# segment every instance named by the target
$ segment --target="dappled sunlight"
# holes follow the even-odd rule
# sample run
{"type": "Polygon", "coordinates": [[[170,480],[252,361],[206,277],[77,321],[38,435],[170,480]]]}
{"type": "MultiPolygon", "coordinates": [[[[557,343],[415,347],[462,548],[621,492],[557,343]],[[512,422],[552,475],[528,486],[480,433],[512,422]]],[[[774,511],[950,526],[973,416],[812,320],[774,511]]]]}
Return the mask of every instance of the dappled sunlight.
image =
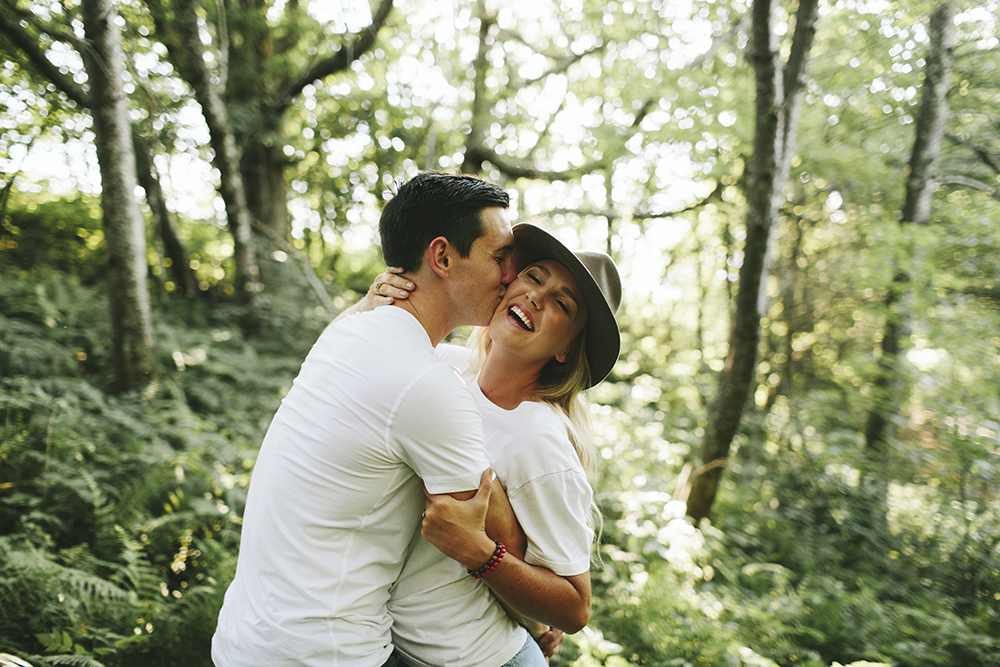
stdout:
{"type": "MultiPolygon", "coordinates": [[[[722,0],[516,0],[488,3],[394,2],[384,25],[372,25],[379,1],[231,3],[199,5],[195,46],[178,41],[174,0],[114,3],[126,66],[120,78],[139,186],[123,194],[143,218],[121,233],[100,170],[127,158],[99,155],[94,89],[83,60],[91,47],[78,4],[18,0],[0,24],[0,537],[0,648],[42,662],[137,667],[205,666],[223,594],[234,573],[247,491],[263,434],[308,351],[332,316],[354,304],[381,271],[379,213],[399,184],[422,170],[475,171],[511,194],[511,221],[537,223],[570,247],[608,251],[622,275],[621,355],[607,380],[586,392],[595,442],[594,499],[605,521],[592,558],[593,611],[588,627],[568,639],[552,667],[788,667],[994,665],[1000,652],[1000,279],[997,127],[1000,1],[980,0],[956,8],[954,56],[930,173],[921,169],[924,105],[935,80],[931,5],[864,0],[821,3],[803,76],[784,80],[781,95],[803,85],[791,143],[761,141],[753,17],[766,3],[722,0]],[[137,242],[133,272],[152,317],[147,343],[158,379],[120,393],[115,379],[132,351],[115,332],[138,308],[116,309],[125,280],[109,280],[110,254],[124,239],[137,242]],[[189,71],[199,63],[225,106],[209,130],[210,109],[189,71]],[[701,483],[711,483],[708,517],[696,523],[686,512],[701,483]],[[906,215],[913,185],[927,186],[926,216],[906,215]],[[783,172],[778,193],[764,189],[770,159],[783,172]],[[251,246],[259,283],[240,286],[251,246]],[[251,221],[250,244],[240,243],[239,215],[251,221]],[[253,310],[239,297],[260,297],[253,310]]],[[[771,2],[775,65],[789,67],[799,6],[771,2]]]]}

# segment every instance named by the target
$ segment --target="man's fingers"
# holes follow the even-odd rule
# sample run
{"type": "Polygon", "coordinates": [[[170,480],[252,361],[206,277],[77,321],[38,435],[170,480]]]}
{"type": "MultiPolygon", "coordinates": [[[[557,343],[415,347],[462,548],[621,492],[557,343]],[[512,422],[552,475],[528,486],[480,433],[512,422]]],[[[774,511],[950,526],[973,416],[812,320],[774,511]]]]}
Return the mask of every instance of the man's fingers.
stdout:
{"type": "Polygon", "coordinates": [[[487,502],[488,504],[492,491],[492,483],[495,476],[493,469],[490,467],[485,470],[482,475],[479,488],[476,495],[476,499],[487,502]]]}

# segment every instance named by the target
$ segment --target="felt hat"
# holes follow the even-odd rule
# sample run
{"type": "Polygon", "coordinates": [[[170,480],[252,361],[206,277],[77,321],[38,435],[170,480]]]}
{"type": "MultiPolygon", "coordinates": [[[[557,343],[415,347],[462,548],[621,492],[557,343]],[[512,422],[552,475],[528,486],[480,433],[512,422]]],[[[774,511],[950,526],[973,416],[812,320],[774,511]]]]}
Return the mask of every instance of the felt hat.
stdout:
{"type": "Polygon", "coordinates": [[[557,261],[569,270],[579,285],[588,307],[588,317],[585,329],[585,350],[590,372],[590,381],[588,388],[597,384],[607,377],[617,360],[620,352],[620,335],[615,316],[621,301],[621,281],[614,261],[606,253],[591,251],[571,251],[551,234],[534,225],[520,222],[512,227],[516,250],[515,259],[518,271],[537,261],[548,259],[557,261]]]}

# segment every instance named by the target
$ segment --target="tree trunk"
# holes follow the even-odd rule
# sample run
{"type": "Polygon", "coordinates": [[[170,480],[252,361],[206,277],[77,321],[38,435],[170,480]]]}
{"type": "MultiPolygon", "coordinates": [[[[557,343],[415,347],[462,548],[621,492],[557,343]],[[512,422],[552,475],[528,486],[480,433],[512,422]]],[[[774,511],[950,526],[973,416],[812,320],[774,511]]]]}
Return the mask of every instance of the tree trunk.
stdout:
{"type": "Polygon", "coordinates": [[[290,231],[287,203],[287,185],[284,173],[286,159],[278,146],[272,143],[265,144],[251,138],[246,147],[241,164],[242,173],[247,189],[247,204],[252,217],[265,225],[282,239],[287,239],[290,231]]]}
{"type": "Polygon", "coordinates": [[[81,10],[86,36],[92,48],[83,52],[90,88],[90,102],[102,183],[102,208],[108,259],[108,275],[116,367],[115,391],[124,391],[143,386],[157,378],[149,300],[146,280],[147,264],[145,253],[144,223],[136,197],[136,169],[126,97],[122,87],[124,63],[120,29],[113,23],[117,17],[112,0],[82,0],[81,10]]]}
{"type": "Polygon", "coordinates": [[[251,222],[234,133],[219,91],[225,84],[214,84],[205,64],[197,20],[195,0],[177,0],[175,7],[179,33],[185,54],[186,65],[183,70],[194,91],[209,129],[211,145],[214,151],[213,164],[220,172],[220,193],[225,205],[228,226],[234,242],[235,286],[237,297],[245,308],[242,325],[245,330],[251,332],[257,329],[260,317],[256,295],[260,288],[259,277],[251,230],[251,222]]]}
{"type": "Polygon", "coordinates": [[[163,244],[165,256],[170,259],[170,269],[179,293],[190,299],[197,295],[197,279],[194,271],[190,268],[187,250],[178,233],[176,218],[168,208],[153,162],[150,143],[137,131],[132,132],[135,151],[138,182],[145,192],[152,214],[154,226],[163,244]]]}
{"type": "Polygon", "coordinates": [[[778,44],[772,28],[772,0],[755,0],[752,7],[751,61],[756,75],[756,122],[754,148],[746,176],[747,196],[746,240],[726,365],[720,374],[717,392],[708,413],[700,454],[700,466],[692,481],[687,503],[687,513],[697,521],[709,516],[728,454],[754,383],[763,303],[762,295],[768,262],[771,233],[778,215],[780,201],[790,162],[800,97],[804,88],[804,73],[814,34],[817,11],[817,0],[802,0],[799,5],[791,54],[784,73],[780,70],[778,44]]]}
{"type": "Polygon", "coordinates": [[[797,331],[797,320],[795,310],[797,306],[798,277],[799,273],[798,260],[802,253],[801,248],[804,235],[803,227],[805,223],[799,219],[793,219],[792,224],[794,228],[791,251],[787,272],[782,278],[781,296],[784,320],[786,324],[786,330],[781,342],[781,352],[784,356],[784,361],[781,366],[779,383],[774,389],[770,402],[780,395],[788,397],[793,394],[796,367],[793,344],[795,335],[797,331]]]}
{"type": "Polygon", "coordinates": [[[287,159],[282,152],[281,116],[267,103],[275,97],[277,83],[274,74],[276,57],[300,38],[295,28],[304,7],[296,2],[285,6],[286,18],[290,23],[286,37],[273,39],[266,16],[270,3],[259,0],[242,0],[230,6],[228,14],[223,11],[218,12],[216,33],[225,38],[230,29],[239,40],[223,39],[217,49],[219,58],[227,58],[229,75],[224,82],[226,105],[231,117],[244,119],[240,125],[232,127],[237,143],[244,150],[240,160],[240,168],[245,188],[248,208],[254,223],[263,225],[283,239],[287,239],[290,231],[284,170],[287,159]]]}
{"type": "Polygon", "coordinates": [[[476,5],[476,13],[480,23],[478,49],[473,68],[473,88],[472,117],[462,168],[463,173],[474,174],[481,173],[485,159],[482,149],[485,140],[489,109],[486,93],[486,79],[489,68],[488,58],[489,44],[489,34],[496,19],[488,14],[484,0],[477,0],[476,5]]]}
{"type": "MultiPolygon", "coordinates": [[[[344,44],[339,50],[311,63],[300,71],[292,72],[282,78],[278,73],[289,69],[282,59],[299,38],[300,31],[289,29],[281,39],[274,38],[265,15],[272,3],[255,0],[245,0],[234,10],[241,13],[232,23],[234,34],[239,33],[239,45],[233,40],[231,76],[228,81],[227,100],[231,106],[239,105],[244,122],[235,131],[238,143],[244,150],[241,166],[249,210],[254,219],[285,239],[290,230],[287,203],[287,182],[284,172],[287,160],[281,150],[283,117],[288,108],[306,86],[349,69],[352,64],[375,46],[378,33],[386,23],[393,7],[393,0],[381,0],[373,13],[371,24],[357,33],[354,39],[344,44]]],[[[289,3],[286,12],[305,11],[298,3],[289,3]]],[[[225,34],[225,27],[220,27],[218,32],[225,34]]]]}
{"type": "MultiPolygon", "coordinates": [[[[929,221],[932,198],[936,187],[935,178],[949,110],[947,99],[954,62],[954,6],[947,2],[938,6],[930,17],[928,30],[930,38],[916,131],[900,220],[900,225],[925,224],[929,221]]],[[[886,312],[886,320],[876,378],[873,383],[873,402],[865,428],[865,445],[873,459],[880,459],[884,453],[886,443],[892,433],[891,425],[905,397],[906,387],[901,371],[901,354],[909,327],[909,315],[906,306],[910,289],[910,274],[906,268],[897,267],[883,304],[886,312]]]]}

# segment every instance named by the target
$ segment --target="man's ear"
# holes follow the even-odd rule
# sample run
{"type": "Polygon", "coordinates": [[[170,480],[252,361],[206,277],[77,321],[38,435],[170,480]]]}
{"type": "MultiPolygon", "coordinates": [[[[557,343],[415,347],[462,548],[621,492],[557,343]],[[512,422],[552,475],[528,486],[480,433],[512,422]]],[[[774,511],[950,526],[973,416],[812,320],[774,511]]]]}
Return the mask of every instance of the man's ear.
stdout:
{"type": "Polygon", "coordinates": [[[440,277],[447,277],[451,265],[453,249],[449,241],[444,236],[434,238],[429,245],[428,252],[428,264],[432,271],[440,277]]]}

